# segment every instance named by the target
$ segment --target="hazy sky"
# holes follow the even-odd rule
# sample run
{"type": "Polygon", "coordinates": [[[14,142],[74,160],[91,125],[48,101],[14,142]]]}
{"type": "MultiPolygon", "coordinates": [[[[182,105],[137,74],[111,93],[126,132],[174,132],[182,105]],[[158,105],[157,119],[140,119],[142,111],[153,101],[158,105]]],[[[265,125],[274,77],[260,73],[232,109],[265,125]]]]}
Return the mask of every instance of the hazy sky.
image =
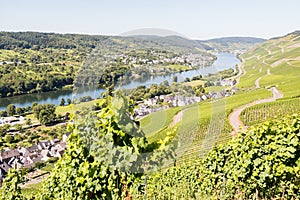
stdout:
{"type": "Polygon", "coordinates": [[[81,33],[111,35],[117,35],[123,32],[141,28],[160,28],[172,30],[194,39],[204,39],[225,36],[251,36],[267,38],[284,35],[295,30],[300,30],[300,0],[0,0],[0,31],[35,31],[69,33],[81,33]]]}

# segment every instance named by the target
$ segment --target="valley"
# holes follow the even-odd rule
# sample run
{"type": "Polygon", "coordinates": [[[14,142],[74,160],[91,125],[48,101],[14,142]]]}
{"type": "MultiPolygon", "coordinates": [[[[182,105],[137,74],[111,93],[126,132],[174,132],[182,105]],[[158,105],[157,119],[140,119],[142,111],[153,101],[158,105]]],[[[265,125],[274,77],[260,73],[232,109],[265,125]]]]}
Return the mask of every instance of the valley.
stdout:
{"type": "MultiPolygon", "coordinates": [[[[74,132],[69,139],[69,145],[65,155],[54,168],[46,182],[51,184],[61,176],[60,170],[67,170],[63,180],[56,183],[63,184],[71,177],[76,177],[70,163],[79,162],[75,152],[91,167],[100,166],[107,162],[109,166],[121,166],[123,174],[139,174],[126,171],[129,166],[138,172],[146,170],[146,176],[136,177],[137,182],[131,183],[136,187],[140,187],[147,178],[148,183],[145,187],[149,198],[155,197],[163,199],[172,197],[190,199],[219,198],[226,189],[228,198],[238,195],[243,199],[256,195],[266,198],[274,198],[273,194],[264,189],[264,182],[271,181],[274,192],[287,198],[298,196],[298,189],[292,188],[286,193],[280,190],[281,185],[272,178],[272,174],[282,168],[284,172],[278,175],[285,184],[295,184],[298,166],[299,136],[299,87],[299,32],[294,32],[287,35],[265,41],[261,39],[259,44],[249,43],[249,38],[242,44],[235,41],[230,45],[232,38],[224,41],[214,40],[197,42],[177,37],[140,36],[136,37],[114,37],[101,41],[105,48],[93,47],[86,59],[74,69],[71,93],[60,94],[63,90],[29,95],[42,95],[46,97],[58,92],[54,99],[41,100],[37,103],[41,105],[48,101],[58,105],[62,97],[71,101],[55,108],[56,116],[62,117],[67,113],[71,114],[72,123],[61,129],[52,129],[50,124],[48,132],[62,138],[64,131],[70,130],[74,132]],[[279,159],[280,167],[274,164],[274,169],[270,169],[268,165],[283,154],[291,159],[296,159],[294,165],[279,159]],[[109,142],[105,147],[93,142],[99,136],[97,131],[103,133],[107,139],[100,138],[101,142],[113,141],[120,144],[112,147],[109,142]],[[99,159],[92,162],[85,160],[86,155],[99,159]],[[133,165],[137,162],[142,162],[146,169],[133,165]],[[133,161],[128,163],[122,158],[123,154],[133,161]],[[115,163],[114,156],[120,156],[121,163],[115,163]],[[222,51],[237,53],[240,63],[234,55],[222,51]],[[104,94],[107,98],[97,99],[100,93],[104,94]],[[84,151],[83,145],[89,145],[89,151],[84,151]],[[153,154],[142,154],[150,148],[153,154]],[[137,75],[144,76],[144,80],[137,80],[137,75]],[[97,88],[100,84],[111,89],[97,88]],[[282,146],[288,146],[288,152],[284,151],[282,146]],[[117,90],[121,84],[123,92],[117,90]],[[283,174],[289,173],[290,180],[283,174]],[[103,157],[97,157],[100,151],[103,157]],[[146,43],[147,49],[141,48],[146,43]],[[116,134],[114,139],[110,133],[116,134]],[[152,163],[149,167],[148,158],[152,163]],[[115,87],[115,93],[110,91],[115,87]],[[100,121],[94,122],[95,117],[100,121]]],[[[19,101],[24,95],[16,93],[17,97],[8,97],[0,99],[6,101],[15,100],[16,105],[28,106],[37,100],[19,101]]],[[[33,181],[34,185],[26,185],[25,194],[30,195],[35,192],[43,192],[35,186],[42,183],[33,181]]],[[[1,65],[21,72],[19,60],[1,65]]],[[[131,195],[138,199],[145,194],[140,190],[131,190],[131,195]]],[[[7,50],[0,50],[3,59],[8,60],[12,53],[7,50]]],[[[45,132],[37,137],[43,139],[55,139],[45,132]]],[[[52,73],[58,70],[49,63],[44,61],[41,66],[51,66],[52,73]]],[[[17,147],[19,143],[12,145],[3,143],[6,147],[17,147]]],[[[36,63],[26,67],[40,66],[36,63]]],[[[48,185],[46,191],[50,191],[52,187],[48,185]]],[[[65,63],[64,67],[69,68],[69,63],[65,63]]],[[[39,143],[38,138],[32,140],[39,143]]],[[[93,176],[88,178],[99,180],[93,176]]],[[[84,169],[74,167],[79,171],[84,169]]]]}

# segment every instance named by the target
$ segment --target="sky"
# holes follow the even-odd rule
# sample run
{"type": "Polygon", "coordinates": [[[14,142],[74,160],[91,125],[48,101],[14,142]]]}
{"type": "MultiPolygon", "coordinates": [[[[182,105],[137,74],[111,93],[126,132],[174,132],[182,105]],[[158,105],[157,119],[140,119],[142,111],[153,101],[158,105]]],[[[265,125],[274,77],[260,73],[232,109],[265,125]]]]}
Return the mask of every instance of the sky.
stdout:
{"type": "Polygon", "coordinates": [[[264,38],[268,39],[274,37],[281,36],[296,30],[300,30],[300,0],[185,0],[0,0],[0,31],[32,31],[66,33],[78,33],[104,35],[117,35],[124,32],[142,28],[155,28],[166,29],[178,32],[189,38],[196,39],[206,39],[231,36],[248,36],[264,38]]]}

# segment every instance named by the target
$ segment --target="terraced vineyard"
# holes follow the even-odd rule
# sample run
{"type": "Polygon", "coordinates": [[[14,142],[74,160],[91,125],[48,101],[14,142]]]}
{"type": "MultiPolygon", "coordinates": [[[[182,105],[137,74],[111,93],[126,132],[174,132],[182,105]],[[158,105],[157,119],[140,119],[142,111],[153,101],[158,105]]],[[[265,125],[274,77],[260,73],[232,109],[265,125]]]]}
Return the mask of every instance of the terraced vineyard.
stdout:
{"type": "Polygon", "coordinates": [[[290,115],[296,113],[300,113],[300,99],[298,98],[294,98],[296,99],[291,99],[278,101],[270,103],[262,104],[258,105],[248,108],[242,112],[241,116],[241,120],[243,121],[245,125],[249,126],[264,122],[264,121],[285,116],[286,115],[290,115]]]}
{"type": "Polygon", "coordinates": [[[277,86],[278,90],[279,90],[283,93],[285,98],[294,97],[300,95],[300,86],[299,88],[300,81],[299,77],[300,71],[300,37],[299,32],[295,32],[280,38],[275,38],[268,41],[261,45],[260,45],[244,54],[241,56],[245,61],[245,69],[247,73],[241,80],[239,86],[243,88],[255,87],[255,81],[259,78],[261,78],[259,82],[261,87],[267,88],[273,86],[277,86]],[[266,76],[268,70],[270,74],[266,76]]]}

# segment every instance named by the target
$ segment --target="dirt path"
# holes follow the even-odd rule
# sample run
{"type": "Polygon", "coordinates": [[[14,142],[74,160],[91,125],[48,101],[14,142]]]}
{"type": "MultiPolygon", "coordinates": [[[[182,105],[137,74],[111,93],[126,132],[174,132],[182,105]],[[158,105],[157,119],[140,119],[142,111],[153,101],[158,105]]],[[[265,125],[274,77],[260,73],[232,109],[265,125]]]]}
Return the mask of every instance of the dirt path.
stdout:
{"type": "Polygon", "coordinates": [[[26,188],[30,187],[30,185],[39,183],[43,181],[43,180],[49,176],[49,173],[45,174],[37,178],[29,180],[29,181],[24,184],[21,185],[21,188],[26,188]]]}
{"type": "Polygon", "coordinates": [[[261,77],[258,78],[258,80],[257,78],[255,82],[256,88],[260,88],[260,84],[259,83],[262,78],[266,76],[271,75],[270,70],[271,69],[267,69],[267,74],[261,77]]]}
{"type": "Polygon", "coordinates": [[[255,101],[248,104],[242,106],[234,110],[229,116],[229,121],[234,130],[232,133],[233,136],[239,132],[239,131],[240,126],[242,130],[246,130],[246,127],[240,119],[240,116],[243,111],[247,108],[258,104],[270,102],[276,101],[278,99],[283,97],[283,95],[278,91],[276,87],[273,87],[269,90],[273,93],[273,97],[255,101]]]}
{"type": "Polygon", "coordinates": [[[237,75],[226,79],[227,80],[231,79],[232,80],[236,79],[234,80],[236,80],[236,84],[234,86],[230,86],[227,88],[226,89],[226,90],[230,90],[234,87],[236,87],[236,86],[239,82],[240,81],[240,77],[245,75],[246,73],[246,71],[245,71],[243,63],[244,63],[244,62],[243,58],[242,61],[239,65],[238,63],[238,73],[237,75]]]}
{"type": "Polygon", "coordinates": [[[174,126],[181,121],[183,116],[184,110],[181,111],[173,117],[173,119],[172,123],[170,123],[168,127],[169,127],[169,128],[174,126]]]}

